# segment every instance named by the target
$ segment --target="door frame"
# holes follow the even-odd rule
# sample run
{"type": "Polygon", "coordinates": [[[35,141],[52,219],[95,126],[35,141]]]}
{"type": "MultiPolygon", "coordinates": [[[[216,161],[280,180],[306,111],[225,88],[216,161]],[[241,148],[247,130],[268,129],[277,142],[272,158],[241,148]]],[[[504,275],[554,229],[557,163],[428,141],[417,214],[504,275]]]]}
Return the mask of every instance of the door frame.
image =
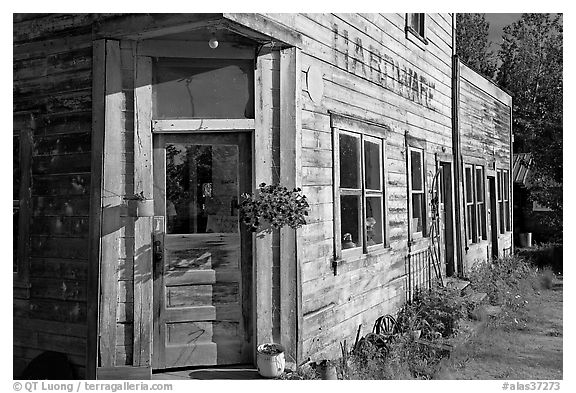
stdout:
{"type": "Polygon", "coordinates": [[[496,177],[493,171],[491,173],[487,173],[488,189],[487,187],[489,198],[490,208],[489,213],[490,225],[488,226],[490,230],[491,256],[493,258],[497,258],[499,254],[499,230],[497,197],[496,182],[496,177]]]}
{"type": "MultiPolygon", "coordinates": [[[[253,191],[262,181],[270,185],[273,180],[273,133],[279,131],[274,129],[273,116],[269,103],[274,102],[272,94],[278,94],[280,125],[280,181],[288,188],[302,187],[300,164],[301,106],[300,49],[294,47],[273,51],[265,48],[259,52],[255,60],[254,94],[255,104],[255,118],[252,122],[246,119],[206,120],[184,120],[156,121],[152,119],[152,53],[149,46],[143,46],[144,41],[137,44],[135,50],[135,116],[134,135],[135,191],[139,191],[136,181],[151,188],[153,183],[152,168],[152,134],[159,132],[183,132],[189,128],[207,133],[233,129],[252,132],[252,172],[253,191]],[[269,63],[273,56],[278,56],[280,68],[280,89],[272,89],[273,80],[269,63]],[[135,174],[138,168],[140,175],[135,174]]],[[[297,249],[302,240],[297,231],[289,228],[280,230],[280,292],[278,301],[280,305],[280,340],[286,351],[288,365],[302,362],[302,329],[303,323],[300,267],[297,261],[297,249]]],[[[272,301],[272,234],[254,237],[252,257],[253,272],[253,310],[254,360],[258,345],[273,340],[272,301]]],[[[151,349],[142,357],[147,359],[147,366],[151,367],[153,333],[152,286],[151,282],[144,290],[149,302],[140,304],[141,319],[136,319],[136,298],[134,323],[140,324],[140,330],[134,329],[134,344],[141,342],[151,349]]],[[[135,238],[142,238],[141,246],[146,246],[149,251],[146,258],[148,268],[147,275],[152,276],[152,218],[150,217],[145,226],[135,227],[135,238]]],[[[135,297],[138,291],[136,280],[133,288],[135,297]]],[[[151,192],[144,196],[153,203],[151,192]]],[[[180,52],[174,52],[173,57],[180,57],[180,52]]],[[[189,53],[186,58],[194,57],[189,53]]]]}
{"type": "Polygon", "coordinates": [[[461,274],[456,259],[455,228],[454,187],[454,174],[452,161],[440,160],[439,163],[441,169],[442,183],[441,193],[444,210],[449,216],[449,222],[446,222],[446,217],[441,217],[444,221],[444,231],[443,236],[446,276],[453,276],[461,274]],[[450,264],[447,257],[451,254],[452,259],[450,264]],[[447,211],[446,200],[450,201],[449,202],[447,211]],[[451,252],[447,252],[450,246],[451,252]],[[445,176],[449,174],[449,179],[445,176]],[[449,180],[448,184],[445,182],[449,180]],[[448,196],[446,193],[448,190],[448,196]]]}
{"type": "MultiPolygon", "coordinates": [[[[170,136],[177,140],[183,139],[187,142],[194,143],[194,135],[206,139],[217,139],[219,135],[233,138],[242,134],[248,134],[243,140],[239,139],[237,144],[240,157],[244,156],[248,158],[247,166],[238,172],[239,186],[243,184],[245,188],[239,187],[239,194],[252,191],[253,185],[252,177],[253,165],[252,145],[254,132],[250,129],[234,130],[229,128],[205,130],[200,131],[176,132],[154,128],[153,123],[153,156],[154,188],[161,186],[164,192],[166,188],[166,174],[159,171],[162,166],[155,163],[159,160],[165,160],[163,135],[170,136]],[[245,181],[239,181],[243,176],[245,181]],[[161,180],[163,184],[158,183],[161,180]]],[[[239,231],[241,251],[240,258],[241,282],[241,299],[245,299],[244,292],[248,289],[250,315],[244,312],[245,303],[241,302],[243,320],[249,319],[244,327],[249,329],[250,337],[249,342],[253,347],[255,314],[252,302],[254,298],[252,289],[254,280],[252,236],[246,228],[239,231]],[[246,268],[250,269],[248,274],[243,273],[246,268]]],[[[164,367],[165,346],[160,344],[165,338],[164,327],[157,323],[162,307],[161,299],[156,295],[165,296],[164,275],[157,273],[165,268],[157,266],[164,263],[164,258],[160,259],[153,255],[154,261],[153,284],[153,340],[152,369],[165,369],[170,367],[164,367]]],[[[167,222],[166,216],[158,214],[163,211],[161,204],[165,202],[164,196],[160,192],[154,199],[154,231],[153,235],[154,247],[153,254],[161,251],[164,255],[164,250],[157,250],[156,241],[161,243],[157,245],[164,248],[167,222]]],[[[184,126],[189,120],[179,120],[172,123],[184,126]]],[[[255,361],[253,348],[252,348],[251,359],[255,361]]],[[[218,123],[227,123],[225,119],[218,123]]]]}

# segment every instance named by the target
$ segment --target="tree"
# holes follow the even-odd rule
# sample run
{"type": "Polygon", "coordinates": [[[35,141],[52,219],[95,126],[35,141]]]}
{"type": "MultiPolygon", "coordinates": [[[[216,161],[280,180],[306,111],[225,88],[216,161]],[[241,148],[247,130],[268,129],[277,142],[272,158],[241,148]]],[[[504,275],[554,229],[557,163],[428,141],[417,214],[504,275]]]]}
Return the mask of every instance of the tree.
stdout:
{"type": "Polygon", "coordinates": [[[502,63],[496,81],[513,95],[513,130],[515,138],[514,146],[515,152],[531,152],[534,159],[530,169],[533,174],[530,190],[532,199],[554,210],[556,223],[561,227],[562,219],[562,127],[563,111],[563,27],[561,14],[553,17],[549,14],[523,14],[520,20],[504,28],[503,42],[499,54],[502,63]]]}
{"type": "Polygon", "coordinates": [[[456,52],[460,59],[470,67],[490,79],[493,78],[497,68],[496,63],[496,57],[493,51],[489,50],[491,42],[488,39],[488,34],[489,24],[485,19],[485,14],[465,13],[467,14],[457,14],[456,21],[456,52]]]}

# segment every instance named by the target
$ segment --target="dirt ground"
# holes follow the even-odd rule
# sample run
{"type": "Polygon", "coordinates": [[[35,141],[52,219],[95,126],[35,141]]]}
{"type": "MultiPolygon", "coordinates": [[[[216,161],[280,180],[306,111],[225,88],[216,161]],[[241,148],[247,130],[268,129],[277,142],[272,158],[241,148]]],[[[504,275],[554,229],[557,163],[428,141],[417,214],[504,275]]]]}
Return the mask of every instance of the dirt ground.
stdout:
{"type": "Polygon", "coordinates": [[[503,379],[559,380],[563,378],[563,280],[557,277],[550,289],[540,289],[527,299],[528,303],[525,309],[513,314],[488,320],[478,334],[465,344],[457,348],[436,377],[440,379],[478,379],[482,380],[503,379]]]}

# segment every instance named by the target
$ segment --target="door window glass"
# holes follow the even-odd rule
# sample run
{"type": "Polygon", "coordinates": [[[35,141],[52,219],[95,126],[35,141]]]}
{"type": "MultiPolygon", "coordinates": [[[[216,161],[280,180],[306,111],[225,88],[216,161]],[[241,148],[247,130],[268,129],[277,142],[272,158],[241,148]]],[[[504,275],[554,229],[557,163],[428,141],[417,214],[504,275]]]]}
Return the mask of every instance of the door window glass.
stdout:
{"type": "Polygon", "coordinates": [[[202,145],[173,143],[166,145],[166,200],[167,234],[234,233],[239,233],[238,208],[239,185],[238,180],[239,156],[238,146],[230,145],[202,145]]]}

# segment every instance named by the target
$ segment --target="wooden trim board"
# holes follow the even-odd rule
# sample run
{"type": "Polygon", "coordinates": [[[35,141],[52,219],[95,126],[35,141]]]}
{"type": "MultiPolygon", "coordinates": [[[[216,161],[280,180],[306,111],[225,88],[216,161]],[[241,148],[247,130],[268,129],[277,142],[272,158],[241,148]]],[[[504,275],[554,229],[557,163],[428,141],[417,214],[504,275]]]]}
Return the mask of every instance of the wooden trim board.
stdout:
{"type": "Polygon", "coordinates": [[[92,71],[93,75],[92,100],[92,138],[91,145],[92,157],[91,168],[89,246],[89,264],[87,280],[87,336],[86,375],[87,379],[95,379],[98,356],[98,340],[99,326],[100,260],[101,250],[102,200],[101,196],[104,155],[104,132],[105,128],[104,121],[105,79],[105,40],[94,41],[93,50],[92,71]]]}

